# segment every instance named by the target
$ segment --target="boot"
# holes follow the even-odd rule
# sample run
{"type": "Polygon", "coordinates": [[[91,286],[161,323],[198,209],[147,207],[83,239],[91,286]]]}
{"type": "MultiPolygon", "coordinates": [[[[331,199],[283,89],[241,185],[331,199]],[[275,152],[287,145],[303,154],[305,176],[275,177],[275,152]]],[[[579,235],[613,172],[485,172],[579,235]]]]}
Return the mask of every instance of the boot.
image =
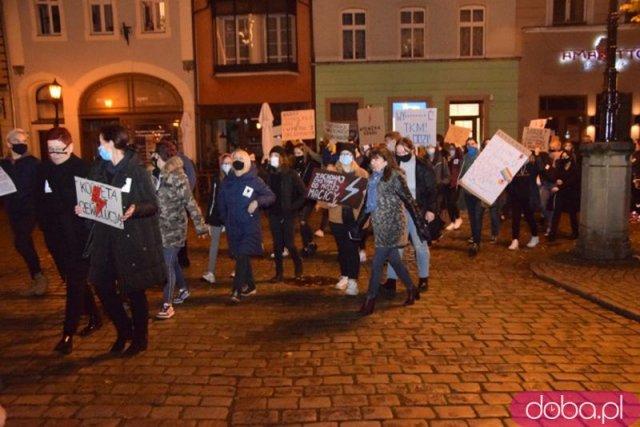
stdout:
{"type": "Polygon", "coordinates": [[[119,333],[117,338],[110,350],[110,353],[122,353],[126,344],[126,342],[131,340],[133,335],[132,331],[130,331],[121,334],[119,333]]]}
{"type": "Polygon", "coordinates": [[[396,279],[394,279],[388,278],[385,283],[380,285],[382,292],[391,298],[395,297],[396,293],[396,279]]]}
{"type": "Polygon", "coordinates": [[[103,324],[101,318],[98,314],[89,315],[89,320],[87,326],[80,331],[78,335],[85,337],[90,335],[101,328],[103,324]]]}
{"type": "Polygon", "coordinates": [[[33,291],[35,296],[40,296],[44,295],[47,291],[48,287],[48,279],[44,276],[42,272],[34,274],[34,282],[33,291]]]}
{"type": "Polygon", "coordinates": [[[418,288],[414,287],[407,291],[407,298],[403,304],[403,306],[407,306],[412,305],[414,304],[416,299],[419,299],[419,292],[418,288]]]}
{"type": "Polygon", "coordinates": [[[72,351],[73,343],[73,339],[72,335],[63,335],[62,339],[59,342],[55,347],[54,350],[63,354],[70,354],[72,351]]]}
{"type": "Polygon", "coordinates": [[[141,338],[139,339],[134,339],[131,344],[123,354],[126,357],[131,357],[137,355],[137,354],[146,350],[148,346],[148,338],[141,338]]]}
{"type": "Polygon", "coordinates": [[[370,315],[374,312],[375,306],[375,298],[371,298],[367,296],[363,302],[363,303],[359,311],[359,313],[365,316],[370,315]]]}
{"type": "Polygon", "coordinates": [[[419,278],[418,287],[418,289],[422,292],[427,292],[429,289],[429,277],[425,277],[423,278],[419,278]]]}

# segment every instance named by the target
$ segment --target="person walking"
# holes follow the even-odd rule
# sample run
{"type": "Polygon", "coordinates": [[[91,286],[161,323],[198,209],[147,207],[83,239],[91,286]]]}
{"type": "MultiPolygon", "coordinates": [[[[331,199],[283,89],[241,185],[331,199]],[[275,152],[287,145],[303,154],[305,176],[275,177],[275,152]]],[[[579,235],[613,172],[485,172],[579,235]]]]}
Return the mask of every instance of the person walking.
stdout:
{"type": "Polygon", "coordinates": [[[458,201],[460,194],[460,189],[458,182],[463,161],[463,152],[453,144],[445,143],[443,153],[447,161],[450,173],[450,180],[449,185],[444,187],[444,197],[450,222],[445,229],[446,231],[458,230],[462,224],[462,220],[460,216],[460,211],[458,205],[458,201]]]}
{"type": "MultiPolygon", "coordinates": [[[[314,240],[314,234],[309,223],[309,219],[316,206],[316,201],[311,199],[306,198],[299,212],[300,232],[302,239],[302,251],[301,255],[304,257],[312,257],[317,251],[317,245],[314,240]]],[[[301,141],[293,145],[294,162],[293,167],[302,180],[304,185],[308,187],[311,182],[311,179],[315,170],[320,169],[321,165],[309,154],[309,149],[301,141]]]]}
{"type": "Polygon", "coordinates": [[[249,296],[256,294],[256,287],[251,264],[250,256],[259,256],[263,254],[259,206],[263,208],[269,206],[275,202],[276,197],[262,179],[257,176],[256,166],[252,164],[249,154],[243,150],[237,150],[232,153],[232,163],[233,171],[222,182],[218,204],[218,211],[222,222],[226,228],[230,254],[236,259],[235,274],[231,299],[232,303],[239,303],[242,296],[249,296]]]}
{"type": "Polygon", "coordinates": [[[553,195],[553,210],[550,233],[547,240],[551,242],[555,241],[562,212],[567,212],[569,215],[572,233],[571,234],[571,239],[577,239],[579,231],[578,218],[578,213],[580,206],[580,166],[573,149],[573,145],[570,141],[566,141],[556,167],[556,184],[552,189],[553,195]]]}
{"type": "Polygon", "coordinates": [[[516,251],[519,247],[520,221],[523,213],[527,222],[531,233],[531,238],[526,246],[529,248],[533,248],[538,245],[539,241],[537,224],[535,220],[531,203],[531,193],[535,187],[531,185],[535,183],[538,172],[534,156],[532,153],[528,162],[520,168],[507,187],[507,192],[511,201],[512,219],[512,242],[508,248],[516,251]]]}
{"type": "Polygon", "coordinates": [[[186,174],[183,169],[182,159],[177,156],[169,157],[166,144],[158,143],[152,156],[152,163],[160,170],[156,185],[159,210],[159,225],[162,238],[163,254],[166,268],[167,280],[164,287],[163,302],[161,309],[156,315],[156,319],[168,319],[174,316],[175,312],[173,305],[183,303],[190,295],[190,290],[184,278],[181,266],[178,261],[178,253],[184,245],[186,239],[188,218],[187,211],[194,224],[199,237],[205,237],[208,231],[203,217],[191,191],[186,174]],[[176,283],[181,284],[177,296],[174,300],[174,291],[176,283]]]}
{"type": "MultiPolygon", "coordinates": [[[[467,191],[463,190],[464,197],[468,212],[472,235],[468,249],[468,253],[471,257],[477,255],[479,251],[482,231],[482,221],[484,212],[484,208],[480,199],[467,191]]],[[[470,168],[478,156],[478,145],[476,140],[472,138],[468,138],[466,142],[466,151],[460,173],[460,180],[470,168]]]]}
{"type": "Polygon", "coordinates": [[[16,192],[4,196],[4,201],[14,239],[14,247],[27,265],[31,279],[28,288],[22,292],[20,296],[43,296],[48,290],[48,280],[42,270],[39,257],[35,248],[32,235],[37,223],[36,206],[38,171],[41,162],[29,153],[29,140],[28,135],[23,129],[15,128],[7,134],[6,146],[9,150],[7,157],[0,160],[0,166],[13,182],[16,188],[16,192]]]}
{"type": "MultiPolygon", "coordinates": [[[[95,163],[87,176],[91,180],[121,188],[123,212],[123,229],[94,221],[89,250],[90,255],[89,282],[95,286],[99,298],[117,331],[117,338],[111,348],[111,353],[122,353],[127,342],[132,342],[123,354],[132,356],[146,350],[148,345],[148,326],[149,310],[145,289],[166,282],[166,274],[162,242],[158,220],[159,207],[150,175],[129,143],[128,131],[120,125],[111,125],[100,129],[98,153],[100,158],[95,163]],[[126,296],[130,302],[131,318],[126,314],[120,296],[126,296]]],[[[82,213],[82,206],[76,206],[76,214],[82,213]]]]}
{"type": "Polygon", "coordinates": [[[89,320],[85,328],[80,331],[79,335],[88,336],[102,327],[102,320],[92,290],[87,281],[89,262],[83,255],[89,232],[83,220],[73,213],[77,203],[75,177],[87,178],[90,166],[74,154],[72,137],[67,129],[55,126],[46,133],[48,157],[42,164],[40,176],[37,208],[40,226],[44,234],[46,245],[53,258],[66,287],[66,300],[62,336],[54,350],[66,355],[73,351],[73,338],[76,334],[82,315],[88,313],[89,320]]]}
{"type": "Polygon", "coordinates": [[[414,223],[417,231],[416,235],[427,245],[430,240],[428,228],[417,204],[413,197],[402,172],[396,165],[391,152],[384,147],[373,149],[371,157],[372,174],[368,184],[365,206],[361,211],[357,221],[357,225],[351,230],[350,237],[357,239],[363,226],[370,215],[375,245],[370,282],[366,297],[360,309],[360,314],[369,315],[373,313],[381,279],[384,263],[388,261],[405,285],[407,292],[407,297],[403,305],[413,305],[416,299],[420,298],[419,290],[414,285],[410,275],[401,258],[400,248],[407,246],[407,221],[409,216],[414,223]],[[404,209],[397,208],[404,205],[404,209]]]}

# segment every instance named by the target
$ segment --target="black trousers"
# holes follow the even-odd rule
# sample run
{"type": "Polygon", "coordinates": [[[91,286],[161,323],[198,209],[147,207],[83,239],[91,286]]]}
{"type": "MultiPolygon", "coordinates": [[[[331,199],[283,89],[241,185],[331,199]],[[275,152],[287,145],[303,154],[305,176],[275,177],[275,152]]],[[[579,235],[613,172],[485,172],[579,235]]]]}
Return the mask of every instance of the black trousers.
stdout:
{"type": "Polygon", "coordinates": [[[274,257],[276,269],[276,275],[283,275],[283,261],[282,252],[286,246],[294,263],[295,276],[302,276],[302,260],[294,242],[295,225],[294,216],[287,216],[269,215],[269,222],[273,240],[274,250],[274,257]]]}
{"type": "Polygon", "coordinates": [[[457,204],[459,196],[459,192],[458,188],[445,187],[443,191],[443,195],[446,206],[451,223],[460,217],[460,212],[457,204]]]}
{"type": "Polygon", "coordinates": [[[116,282],[118,276],[115,270],[115,264],[112,254],[104,265],[103,263],[103,270],[100,275],[101,280],[95,284],[97,294],[107,314],[114,324],[119,336],[133,336],[134,341],[139,342],[145,342],[148,338],[148,328],[149,310],[147,298],[144,290],[133,291],[126,294],[130,303],[132,317],[130,319],[124,309],[122,301],[117,291],[116,282]]]}
{"type": "Polygon", "coordinates": [[[538,231],[533,212],[531,201],[531,196],[529,192],[520,193],[512,192],[509,194],[512,206],[512,239],[519,239],[521,215],[524,213],[525,220],[526,220],[532,235],[534,237],[538,235],[538,231]]]}
{"type": "Polygon", "coordinates": [[[36,225],[36,220],[35,216],[29,215],[25,215],[18,218],[10,218],[10,224],[14,237],[14,245],[17,251],[22,257],[27,265],[32,279],[37,273],[41,273],[41,268],[39,258],[34,245],[32,234],[36,225]]]}
{"type": "Polygon", "coordinates": [[[246,285],[248,285],[250,289],[255,289],[256,285],[255,284],[251,263],[251,258],[247,255],[239,255],[235,257],[236,260],[235,275],[233,283],[233,287],[234,291],[240,292],[242,288],[246,285]]]}
{"type": "Polygon", "coordinates": [[[551,197],[554,197],[553,211],[549,236],[551,239],[556,237],[562,212],[568,212],[570,220],[571,228],[573,237],[577,237],[579,230],[578,215],[577,217],[578,205],[574,200],[570,200],[571,194],[563,194],[557,193],[551,197]]]}
{"type": "Polygon", "coordinates": [[[314,242],[313,232],[308,222],[310,217],[313,212],[316,205],[316,202],[312,200],[307,200],[304,204],[299,213],[300,217],[300,233],[302,238],[303,248],[314,242]]]}
{"type": "Polygon", "coordinates": [[[359,248],[359,243],[350,239],[348,233],[353,226],[346,226],[343,224],[329,222],[331,230],[334,235],[336,241],[338,252],[338,259],[340,267],[340,275],[345,276],[351,279],[358,279],[360,267],[359,248]]]}

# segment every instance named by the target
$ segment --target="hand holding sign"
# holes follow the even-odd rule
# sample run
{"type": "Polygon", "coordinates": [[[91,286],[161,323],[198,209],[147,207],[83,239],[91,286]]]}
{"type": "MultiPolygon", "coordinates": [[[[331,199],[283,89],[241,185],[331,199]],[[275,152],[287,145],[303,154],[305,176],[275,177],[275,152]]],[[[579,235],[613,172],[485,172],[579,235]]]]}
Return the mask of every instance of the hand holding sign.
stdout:
{"type": "Polygon", "coordinates": [[[125,221],[131,217],[135,211],[136,206],[134,205],[136,204],[131,204],[124,214],[122,219],[125,221]]]}

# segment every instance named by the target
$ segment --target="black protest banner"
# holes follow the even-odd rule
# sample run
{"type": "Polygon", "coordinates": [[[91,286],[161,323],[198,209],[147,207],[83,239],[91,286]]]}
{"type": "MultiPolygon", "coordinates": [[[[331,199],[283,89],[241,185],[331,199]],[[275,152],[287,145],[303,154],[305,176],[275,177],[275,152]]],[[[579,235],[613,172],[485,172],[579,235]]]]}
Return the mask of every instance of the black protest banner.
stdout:
{"type": "Polygon", "coordinates": [[[308,190],[307,198],[332,204],[347,205],[355,208],[359,207],[362,202],[367,185],[368,179],[355,176],[350,176],[341,173],[318,169],[314,171],[308,190]]]}

